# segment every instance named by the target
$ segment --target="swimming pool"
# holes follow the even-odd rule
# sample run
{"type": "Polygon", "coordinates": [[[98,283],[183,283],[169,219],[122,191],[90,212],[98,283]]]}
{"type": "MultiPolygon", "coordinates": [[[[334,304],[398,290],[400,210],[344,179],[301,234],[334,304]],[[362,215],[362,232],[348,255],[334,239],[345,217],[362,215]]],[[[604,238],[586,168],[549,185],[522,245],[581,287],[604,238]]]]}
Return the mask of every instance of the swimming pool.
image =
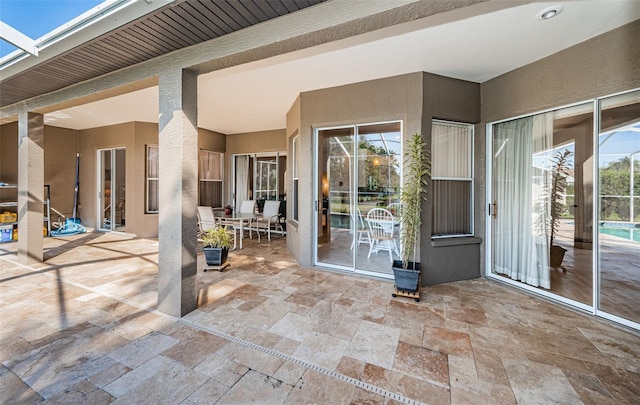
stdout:
{"type": "Polygon", "coordinates": [[[640,242],[640,224],[629,223],[603,222],[601,222],[599,228],[600,233],[609,235],[637,242],[640,242]]]}

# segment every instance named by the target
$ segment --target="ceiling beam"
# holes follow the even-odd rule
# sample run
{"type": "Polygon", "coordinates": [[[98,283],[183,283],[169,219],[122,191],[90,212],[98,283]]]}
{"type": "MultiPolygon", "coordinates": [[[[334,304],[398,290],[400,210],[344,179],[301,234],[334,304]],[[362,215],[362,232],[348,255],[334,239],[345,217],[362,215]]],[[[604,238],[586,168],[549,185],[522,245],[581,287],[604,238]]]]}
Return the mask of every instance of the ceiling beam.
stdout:
{"type": "Polygon", "coordinates": [[[34,40],[29,37],[16,29],[1,21],[0,22],[0,39],[4,40],[13,45],[34,56],[38,57],[38,49],[36,45],[34,40]]]}

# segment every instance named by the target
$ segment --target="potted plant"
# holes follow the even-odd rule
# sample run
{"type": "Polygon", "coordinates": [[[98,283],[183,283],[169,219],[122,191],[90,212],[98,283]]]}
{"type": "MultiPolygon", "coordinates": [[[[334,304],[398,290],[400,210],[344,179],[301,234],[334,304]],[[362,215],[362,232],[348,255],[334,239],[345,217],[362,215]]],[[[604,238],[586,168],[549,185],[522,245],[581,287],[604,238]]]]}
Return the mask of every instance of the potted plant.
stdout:
{"type": "Polygon", "coordinates": [[[231,215],[233,211],[233,207],[232,209],[231,205],[227,205],[224,209],[224,210],[225,215],[231,215]]]}
{"type": "Polygon", "coordinates": [[[567,178],[570,174],[571,168],[570,159],[572,152],[567,149],[563,151],[558,151],[551,159],[552,164],[550,192],[549,194],[550,200],[550,208],[548,226],[550,253],[550,267],[557,269],[561,267],[566,249],[553,244],[555,236],[559,230],[560,218],[561,214],[566,208],[564,203],[566,196],[567,178]]]}
{"type": "MultiPolygon", "coordinates": [[[[401,189],[400,198],[402,206],[402,215],[400,219],[401,237],[401,260],[394,260],[392,267],[394,274],[396,290],[400,292],[412,292],[417,294],[420,272],[420,264],[417,260],[417,248],[419,241],[419,232],[421,224],[421,209],[422,201],[426,200],[427,178],[430,174],[430,161],[425,143],[420,134],[414,134],[409,141],[404,150],[404,160],[406,171],[404,177],[404,183],[401,189]]],[[[420,301],[416,296],[415,300],[420,301]]]]}
{"type": "Polygon", "coordinates": [[[221,266],[226,262],[229,250],[233,245],[232,237],[223,227],[218,226],[211,228],[201,235],[200,239],[203,244],[203,250],[206,262],[208,266],[221,266]]]}

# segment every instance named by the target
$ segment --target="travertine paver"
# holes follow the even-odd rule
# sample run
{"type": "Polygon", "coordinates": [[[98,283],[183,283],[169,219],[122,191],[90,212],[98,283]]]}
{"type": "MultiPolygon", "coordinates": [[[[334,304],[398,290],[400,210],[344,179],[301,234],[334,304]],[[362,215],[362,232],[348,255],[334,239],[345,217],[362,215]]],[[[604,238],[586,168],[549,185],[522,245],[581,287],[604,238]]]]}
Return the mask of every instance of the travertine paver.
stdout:
{"type": "Polygon", "coordinates": [[[156,312],[157,242],[124,235],[87,234],[66,238],[46,238],[48,262],[27,268],[15,262],[15,244],[0,245],[0,391],[3,403],[19,404],[46,403],[123,404],[230,404],[254,402],[269,404],[342,403],[395,404],[386,394],[432,404],[524,403],[635,404],[640,396],[640,339],[638,334],[484,279],[423,288],[421,302],[391,297],[392,283],[298,267],[287,252],[282,238],[262,244],[246,239],[245,249],[231,253],[231,267],[224,272],[198,272],[198,309],[180,320],[156,312]]]}

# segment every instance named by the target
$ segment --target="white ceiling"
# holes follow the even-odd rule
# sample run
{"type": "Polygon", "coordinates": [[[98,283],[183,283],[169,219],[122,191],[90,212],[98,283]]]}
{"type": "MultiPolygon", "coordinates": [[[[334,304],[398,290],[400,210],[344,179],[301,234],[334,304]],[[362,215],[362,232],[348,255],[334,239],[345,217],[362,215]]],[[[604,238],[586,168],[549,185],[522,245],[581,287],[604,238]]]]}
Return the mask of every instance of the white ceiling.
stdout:
{"type": "MultiPolygon", "coordinates": [[[[578,0],[521,4],[513,1],[492,0],[499,10],[487,13],[487,4],[476,8],[476,16],[468,16],[472,7],[448,14],[435,16],[305,50],[206,74],[199,77],[198,98],[198,126],[228,134],[284,128],[286,113],[300,92],[420,71],[424,71],[480,83],[640,18],[640,0],[578,0]],[[560,4],[565,9],[553,19],[542,21],[535,17],[545,7],[560,4]]],[[[158,91],[155,87],[47,114],[44,119],[47,124],[74,129],[83,129],[132,121],[158,122],[158,91]]]]}

